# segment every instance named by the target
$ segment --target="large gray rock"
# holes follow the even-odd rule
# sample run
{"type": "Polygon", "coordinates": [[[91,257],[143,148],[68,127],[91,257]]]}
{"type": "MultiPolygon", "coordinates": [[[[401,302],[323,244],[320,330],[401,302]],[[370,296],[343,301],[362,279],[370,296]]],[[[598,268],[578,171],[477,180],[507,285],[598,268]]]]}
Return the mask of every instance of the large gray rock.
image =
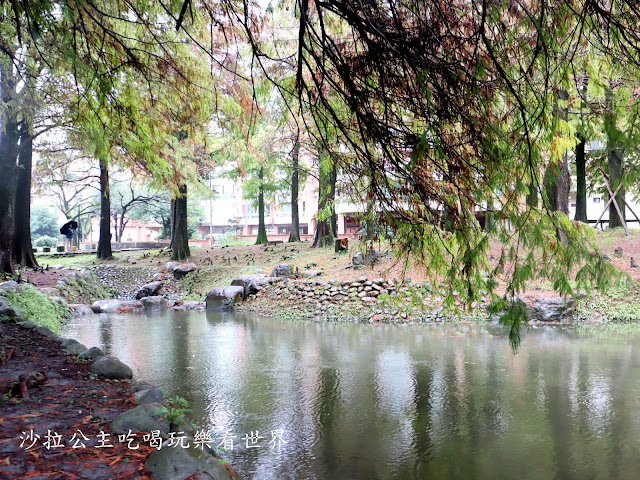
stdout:
{"type": "Polygon", "coordinates": [[[142,301],[144,312],[156,311],[165,311],[168,307],[167,301],[164,297],[160,296],[150,296],[149,297],[145,297],[140,300],[141,303],[142,301]]]}
{"type": "Polygon", "coordinates": [[[181,305],[177,305],[172,308],[176,311],[202,311],[206,310],[206,302],[188,301],[181,305]]]}
{"type": "Polygon", "coordinates": [[[166,268],[167,272],[171,273],[177,266],[181,264],[182,263],[175,261],[171,261],[173,262],[169,262],[166,264],[166,268]]]}
{"type": "Polygon", "coordinates": [[[140,405],[118,416],[112,421],[110,426],[113,433],[118,434],[126,434],[130,430],[133,432],[149,432],[157,430],[163,435],[168,435],[170,426],[167,420],[161,418],[161,414],[157,412],[162,409],[163,405],[156,403],[148,403],[150,404],[140,405]]]}
{"type": "Polygon", "coordinates": [[[0,290],[4,290],[9,291],[15,293],[17,293],[19,289],[20,288],[18,283],[14,281],[10,280],[12,281],[8,281],[0,283],[0,290]]]}
{"type": "Polygon", "coordinates": [[[135,299],[139,300],[145,297],[151,297],[156,296],[159,291],[163,285],[163,281],[156,281],[143,285],[140,289],[136,294],[135,299]]]}
{"type": "Polygon", "coordinates": [[[165,400],[164,395],[160,389],[154,387],[152,388],[135,392],[134,397],[135,402],[140,405],[145,404],[156,403],[160,404],[165,405],[165,400]]]}
{"type": "Polygon", "coordinates": [[[292,274],[292,269],[291,265],[287,264],[281,264],[277,266],[276,266],[273,271],[271,275],[273,277],[290,278],[292,274]]]}
{"type": "Polygon", "coordinates": [[[139,381],[135,383],[129,388],[132,393],[136,393],[141,391],[150,389],[155,388],[154,386],[147,382],[143,381],[139,381]]]}
{"type": "Polygon", "coordinates": [[[206,311],[223,311],[232,310],[235,304],[242,301],[244,297],[244,287],[240,286],[228,286],[224,287],[213,287],[208,293],[205,300],[206,302],[206,311]]]}
{"type": "Polygon", "coordinates": [[[248,295],[255,294],[269,284],[282,281],[283,277],[269,277],[258,275],[248,275],[234,278],[231,283],[232,286],[241,286],[244,288],[244,292],[245,299],[248,295]]]}
{"type": "Polygon", "coordinates": [[[38,328],[38,326],[34,323],[30,321],[24,321],[20,322],[17,322],[17,326],[18,325],[22,328],[30,330],[38,328]]]}
{"type": "Polygon", "coordinates": [[[99,348],[97,347],[92,347],[79,354],[79,358],[85,360],[94,360],[103,356],[105,356],[104,352],[99,348]]]}
{"type": "Polygon", "coordinates": [[[93,309],[89,305],[81,304],[69,304],[68,306],[70,310],[72,316],[76,317],[78,316],[93,315],[94,313],[93,309]]]}
{"type": "Polygon", "coordinates": [[[196,270],[197,266],[192,263],[184,263],[180,264],[173,269],[173,274],[175,279],[182,279],[188,274],[196,270]]]}
{"type": "Polygon", "coordinates": [[[553,298],[539,299],[533,301],[527,308],[527,312],[530,320],[542,322],[570,322],[572,319],[574,309],[572,308],[574,303],[572,298],[566,298],[557,297],[553,298]]]}
{"type": "Polygon", "coordinates": [[[24,320],[23,316],[19,309],[15,306],[9,305],[3,302],[0,308],[0,320],[4,321],[13,322],[20,322],[24,320]]]}
{"type": "Polygon", "coordinates": [[[133,373],[131,368],[116,358],[107,356],[97,358],[89,368],[90,372],[103,377],[111,379],[129,379],[133,377],[133,373]]]}
{"type": "Polygon", "coordinates": [[[53,340],[59,340],[59,336],[47,327],[41,326],[35,328],[35,331],[53,340]]]}
{"type": "Polygon", "coordinates": [[[79,355],[87,351],[87,347],[79,342],[74,340],[74,341],[67,344],[64,349],[64,353],[70,355],[79,355]]]}
{"type": "Polygon", "coordinates": [[[143,304],[139,301],[129,301],[114,299],[109,300],[98,300],[91,305],[92,310],[96,313],[141,313],[143,310],[143,304]]]}
{"type": "Polygon", "coordinates": [[[322,275],[322,271],[318,270],[303,270],[299,272],[299,275],[304,278],[312,278],[317,277],[322,275]]]}
{"type": "Polygon", "coordinates": [[[170,447],[168,442],[165,442],[160,450],[156,450],[147,458],[146,468],[156,480],[183,480],[191,477],[196,478],[215,480],[231,480],[231,474],[224,466],[217,457],[200,448],[196,448],[190,440],[190,448],[176,448],[170,447]]]}
{"type": "Polygon", "coordinates": [[[365,262],[365,258],[361,251],[356,251],[354,255],[353,254],[352,263],[354,265],[363,265],[365,262]]]}

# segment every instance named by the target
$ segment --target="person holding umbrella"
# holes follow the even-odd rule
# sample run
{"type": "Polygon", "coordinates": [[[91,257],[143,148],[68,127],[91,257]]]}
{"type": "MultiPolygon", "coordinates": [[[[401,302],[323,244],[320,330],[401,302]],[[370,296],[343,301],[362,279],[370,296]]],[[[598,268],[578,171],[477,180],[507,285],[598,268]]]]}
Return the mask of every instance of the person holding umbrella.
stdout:
{"type": "Polygon", "coordinates": [[[60,233],[66,236],[66,251],[72,251],[72,241],[73,235],[77,228],[79,224],[75,221],[69,221],[63,225],[60,229],[60,233]]]}

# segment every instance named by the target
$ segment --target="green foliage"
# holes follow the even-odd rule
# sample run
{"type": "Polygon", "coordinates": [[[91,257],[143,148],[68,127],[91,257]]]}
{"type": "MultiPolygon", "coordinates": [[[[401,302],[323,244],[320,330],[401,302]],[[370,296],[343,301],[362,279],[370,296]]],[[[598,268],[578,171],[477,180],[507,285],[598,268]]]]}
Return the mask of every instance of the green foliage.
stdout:
{"type": "Polygon", "coordinates": [[[186,423],[186,415],[192,411],[189,407],[189,402],[185,399],[177,395],[174,397],[164,397],[167,405],[162,407],[153,414],[162,416],[161,417],[169,422],[171,428],[175,430],[177,428],[186,423]]]}
{"type": "MultiPolygon", "coordinates": [[[[41,206],[36,206],[31,208],[31,217],[30,222],[32,238],[37,239],[40,237],[57,237],[59,234],[58,219],[56,213],[47,207],[41,206]]],[[[36,246],[56,246],[54,245],[38,245],[36,246]]]]}
{"type": "Polygon", "coordinates": [[[59,241],[57,237],[47,236],[42,236],[33,241],[33,246],[36,247],[56,247],[59,241]]]}
{"type": "Polygon", "coordinates": [[[26,320],[35,323],[36,325],[48,327],[58,335],[61,331],[62,324],[70,317],[69,309],[58,304],[32,286],[30,285],[22,285],[17,293],[6,291],[4,294],[10,304],[18,307],[26,320]]]}
{"type": "Polygon", "coordinates": [[[636,283],[623,284],[604,292],[598,292],[592,296],[581,300],[577,302],[575,312],[576,320],[584,324],[588,324],[598,326],[616,324],[625,324],[629,323],[640,324],[640,284],[636,283]]]}

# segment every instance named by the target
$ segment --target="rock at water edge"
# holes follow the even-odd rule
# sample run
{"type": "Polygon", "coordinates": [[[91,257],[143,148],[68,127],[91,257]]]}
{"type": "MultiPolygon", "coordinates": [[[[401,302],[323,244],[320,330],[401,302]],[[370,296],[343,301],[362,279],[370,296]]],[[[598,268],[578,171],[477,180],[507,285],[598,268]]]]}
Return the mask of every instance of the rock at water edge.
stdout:
{"type": "Polygon", "coordinates": [[[166,419],[162,418],[162,414],[159,411],[164,407],[159,403],[149,403],[144,405],[140,405],[116,417],[111,424],[111,430],[116,434],[126,434],[130,430],[133,432],[144,432],[148,433],[152,431],[160,431],[161,434],[168,434],[170,428],[169,423],[166,419]]]}
{"type": "Polygon", "coordinates": [[[206,311],[225,311],[232,310],[235,304],[241,302],[244,297],[244,287],[238,286],[230,286],[226,287],[215,287],[209,291],[206,297],[206,311]]]}
{"type": "Polygon", "coordinates": [[[130,367],[118,360],[117,358],[104,356],[97,359],[89,368],[90,372],[103,377],[111,379],[129,379],[133,377],[133,373],[130,367]]]}
{"type": "Polygon", "coordinates": [[[193,444],[188,448],[171,448],[163,444],[162,448],[153,452],[149,457],[146,464],[146,468],[152,473],[154,479],[159,480],[183,480],[200,473],[196,478],[206,478],[214,480],[231,480],[231,474],[216,457],[202,449],[196,449],[193,444]]]}

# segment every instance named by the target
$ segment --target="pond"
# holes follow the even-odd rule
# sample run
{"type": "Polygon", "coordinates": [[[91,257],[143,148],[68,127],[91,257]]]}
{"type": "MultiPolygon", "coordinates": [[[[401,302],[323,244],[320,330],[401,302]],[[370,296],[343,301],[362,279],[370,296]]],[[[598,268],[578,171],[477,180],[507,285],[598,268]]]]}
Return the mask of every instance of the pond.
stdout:
{"type": "Polygon", "coordinates": [[[491,325],[407,326],[293,322],[236,314],[178,312],[153,315],[99,315],[74,319],[62,333],[89,346],[98,346],[131,366],[137,378],[163,387],[169,394],[187,397],[193,411],[189,418],[221,442],[225,432],[236,437],[228,456],[236,470],[247,479],[552,479],[638,479],[640,455],[640,335],[613,339],[577,334],[570,327],[542,327],[526,332],[520,353],[513,355],[502,328],[491,325]],[[246,439],[258,431],[261,438],[255,444],[246,439]]]}

